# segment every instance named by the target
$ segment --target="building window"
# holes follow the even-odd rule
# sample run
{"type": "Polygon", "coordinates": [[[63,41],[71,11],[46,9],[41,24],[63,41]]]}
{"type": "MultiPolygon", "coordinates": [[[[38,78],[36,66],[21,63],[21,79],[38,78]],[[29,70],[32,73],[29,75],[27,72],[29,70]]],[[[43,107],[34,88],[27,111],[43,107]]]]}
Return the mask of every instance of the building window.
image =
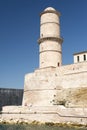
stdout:
{"type": "Polygon", "coordinates": [[[79,56],[77,56],[77,62],[79,62],[79,56]]]}
{"type": "Polygon", "coordinates": [[[58,66],[59,68],[60,64],[58,61],[58,66]]]}
{"type": "Polygon", "coordinates": [[[86,55],[83,55],[84,61],[86,61],[86,55]]]}

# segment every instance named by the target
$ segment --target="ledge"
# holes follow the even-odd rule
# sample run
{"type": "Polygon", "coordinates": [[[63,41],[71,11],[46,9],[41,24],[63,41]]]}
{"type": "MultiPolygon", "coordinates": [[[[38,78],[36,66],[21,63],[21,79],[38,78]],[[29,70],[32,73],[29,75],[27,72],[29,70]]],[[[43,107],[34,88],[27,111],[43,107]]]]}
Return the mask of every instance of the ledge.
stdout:
{"type": "Polygon", "coordinates": [[[59,12],[55,10],[48,10],[43,12],[40,14],[40,18],[43,14],[48,13],[53,13],[59,16],[61,16],[60,12],[59,12]]]}
{"type": "Polygon", "coordinates": [[[44,38],[40,38],[38,41],[39,44],[42,42],[46,40],[50,40],[55,41],[62,43],[63,42],[63,38],[53,37],[42,37],[44,38]]]}

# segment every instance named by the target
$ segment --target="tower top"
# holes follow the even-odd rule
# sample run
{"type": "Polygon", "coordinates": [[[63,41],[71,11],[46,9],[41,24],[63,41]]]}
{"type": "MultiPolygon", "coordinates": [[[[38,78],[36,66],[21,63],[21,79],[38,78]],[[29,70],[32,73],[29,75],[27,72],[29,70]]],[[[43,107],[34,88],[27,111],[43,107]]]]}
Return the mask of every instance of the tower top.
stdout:
{"type": "Polygon", "coordinates": [[[48,7],[43,11],[57,11],[52,7],[48,7]]]}
{"type": "Polygon", "coordinates": [[[60,12],[56,11],[53,7],[48,7],[45,9],[44,10],[40,15],[40,16],[46,13],[53,13],[58,15],[59,16],[60,16],[60,12]]]}

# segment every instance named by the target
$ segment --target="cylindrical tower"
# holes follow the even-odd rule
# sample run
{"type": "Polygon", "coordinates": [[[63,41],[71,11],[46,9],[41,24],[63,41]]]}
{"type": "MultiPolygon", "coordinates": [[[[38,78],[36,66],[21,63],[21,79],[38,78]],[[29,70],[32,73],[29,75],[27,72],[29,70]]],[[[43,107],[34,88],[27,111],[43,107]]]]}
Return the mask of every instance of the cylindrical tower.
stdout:
{"type": "Polygon", "coordinates": [[[62,41],[63,41],[61,37],[60,36],[60,23],[59,21],[60,13],[55,10],[54,8],[50,7],[46,8],[40,15],[41,17],[40,26],[40,40],[39,38],[38,42],[40,46],[39,53],[40,53],[39,56],[40,68],[50,67],[54,67],[61,66],[62,62],[62,41]]]}

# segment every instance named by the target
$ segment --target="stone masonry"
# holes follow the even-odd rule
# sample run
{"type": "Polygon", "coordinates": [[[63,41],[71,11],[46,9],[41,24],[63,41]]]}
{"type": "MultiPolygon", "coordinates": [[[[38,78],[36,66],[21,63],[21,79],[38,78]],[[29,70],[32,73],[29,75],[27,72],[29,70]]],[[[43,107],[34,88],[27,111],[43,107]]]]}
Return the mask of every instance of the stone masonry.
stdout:
{"type": "Polygon", "coordinates": [[[25,87],[24,92],[23,105],[26,106],[24,105],[45,106],[51,106],[55,104],[56,105],[60,105],[60,104],[64,105],[68,107],[83,107],[83,105],[87,106],[87,100],[85,99],[87,95],[80,95],[82,93],[78,93],[79,91],[84,90],[84,92],[87,92],[87,62],[85,63],[81,63],[69,65],[64,66],[55,68],[49,68],[40,70],[36,70],[34,73],[28,74],[25,77],[25,87]],[[80,97],[84,96],[84,98],[83,99],[80,97]],[[79,94],[79,98],[78,95],[76,94],[79,94]],[[77,98],[76,96],[77,95],[77,98]]]}

